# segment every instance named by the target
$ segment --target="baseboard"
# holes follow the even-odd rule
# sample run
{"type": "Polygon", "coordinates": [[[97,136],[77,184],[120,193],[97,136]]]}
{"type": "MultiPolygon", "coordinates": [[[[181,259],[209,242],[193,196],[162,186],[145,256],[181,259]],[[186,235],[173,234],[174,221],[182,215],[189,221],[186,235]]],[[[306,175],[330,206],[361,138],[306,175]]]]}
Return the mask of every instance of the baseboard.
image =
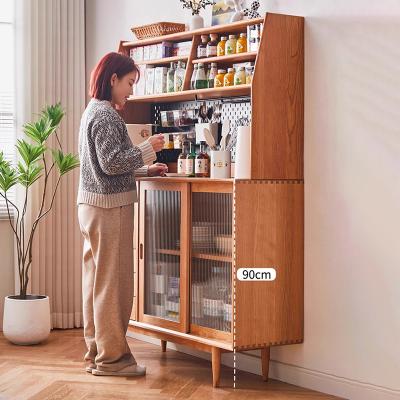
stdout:
{"type": "MultiPolygon", "coordinates": [[[[270,365],[269,377],[284,382],[298,386],[347,399],[356,400],[399,400],[400,396],[400,391],[356,381],[349,379],[293,365],[288,364],[275,360],[271,360],[270,365]]],[[[261,375],[261,361],[258,351],[250,351],[245,353],[238,353],[236,356],[236,367],[240,370],[259,375],[261,375]]],[[[211,355],[188,347],[168,342],[167,348],[195,356],[207,360],[211,360],[211,355]]],[[[128,332],[128,336],[150,343],[160,346],[160,340],[155,338],[131,332],[128,332]]],[[[226,353],[222,355],[222,364],[233,368],[233,353],[226,353]]]]}

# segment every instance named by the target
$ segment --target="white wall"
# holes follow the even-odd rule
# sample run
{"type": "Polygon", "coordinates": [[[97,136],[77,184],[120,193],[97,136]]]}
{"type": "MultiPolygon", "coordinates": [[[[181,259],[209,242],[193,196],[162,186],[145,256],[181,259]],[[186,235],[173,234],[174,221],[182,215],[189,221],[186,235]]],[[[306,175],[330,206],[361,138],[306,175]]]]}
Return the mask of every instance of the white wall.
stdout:
{"type": "MultiPolygon", "coordinates": [[[[400,120],[400,1],[367,2],[360,0],[317,1],[313,0],[265,0],[262,7],[267,11],[306,16],[305,43],[306,47],[305,130],[306,233],[305,242],[305,342],[301,345],[276,347],[272,351],[272,376],[294,383],[349,398],[366,399],[400,398],[400,120]]],[[[145,3],[126,0],[87,0],[87,73],[105,52],[116,50],[120,39],[131,39],[130,26],[157,21],[183,21],[187,14],[182,12],[178,0],[149,0],[145,3]]],[[[238,367],[258,372],[258,359],[243,356],[238,367]]]]}
{"type": "Polygon", "coordinates": [[[13,263],[14,259],[13,254],[13,238],[11,228],[8,220],[0,220],[0,331],[2,331],[3,323],[3,314],[4,300],[5,296],[14,294],[14,282],[13,263]]]}

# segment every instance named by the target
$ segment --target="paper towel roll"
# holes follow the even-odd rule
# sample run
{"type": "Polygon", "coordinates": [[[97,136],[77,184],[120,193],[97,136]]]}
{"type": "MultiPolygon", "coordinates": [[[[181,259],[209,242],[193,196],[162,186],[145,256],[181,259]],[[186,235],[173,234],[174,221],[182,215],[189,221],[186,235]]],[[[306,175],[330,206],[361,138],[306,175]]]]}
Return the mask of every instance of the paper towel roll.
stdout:
{"type": "Polygon", "coordinates": [[[235,165],[235,179],[251,179],[251,130],[250,126],[239,126],[237,134],[236,150],[235,165]]]}

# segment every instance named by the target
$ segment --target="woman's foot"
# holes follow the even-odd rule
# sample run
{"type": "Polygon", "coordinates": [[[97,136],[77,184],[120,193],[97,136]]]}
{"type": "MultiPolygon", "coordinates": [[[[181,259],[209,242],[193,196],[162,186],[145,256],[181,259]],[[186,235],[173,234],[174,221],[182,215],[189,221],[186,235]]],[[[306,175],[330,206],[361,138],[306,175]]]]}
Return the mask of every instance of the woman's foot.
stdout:
{"type": "Polygon", "coordinates": [[[91,373],[92,373],[93,370],[96,369],[96,364],[94,363],[89,363],[85,368],[86,372],[91,373]]]}
{"type": "Polygon", "coordinates": [[[142,376],[146,374],[146,367],[138,365],[130,365],[118,371],[103,371],[96,368],[92,370],[92,374],[98,376],[123,376],[127,377],[132,376],[142,376]]]}

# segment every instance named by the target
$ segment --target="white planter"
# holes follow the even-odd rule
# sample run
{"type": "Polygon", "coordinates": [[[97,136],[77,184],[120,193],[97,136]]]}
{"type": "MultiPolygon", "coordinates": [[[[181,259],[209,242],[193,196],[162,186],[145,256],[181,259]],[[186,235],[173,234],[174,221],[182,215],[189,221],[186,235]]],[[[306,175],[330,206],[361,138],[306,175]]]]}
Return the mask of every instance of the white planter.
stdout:
{"type": "Polygon", "coordinates": [[[204,18],[199,15],[193,15],[190,21],[190,30],[192,30],[199,29],[204,27],[204,18]]]}
{"type": "Polygon", "coordinates": [[[3,333],[6,338],[13,343],[19,345],[28,345],[37,344],[47,339],[51,329],[49,296],[37,296],[29,295],[24,300],[15,298],[19,296],[6,296],[4,305],[3,328],[3,333]]]}

